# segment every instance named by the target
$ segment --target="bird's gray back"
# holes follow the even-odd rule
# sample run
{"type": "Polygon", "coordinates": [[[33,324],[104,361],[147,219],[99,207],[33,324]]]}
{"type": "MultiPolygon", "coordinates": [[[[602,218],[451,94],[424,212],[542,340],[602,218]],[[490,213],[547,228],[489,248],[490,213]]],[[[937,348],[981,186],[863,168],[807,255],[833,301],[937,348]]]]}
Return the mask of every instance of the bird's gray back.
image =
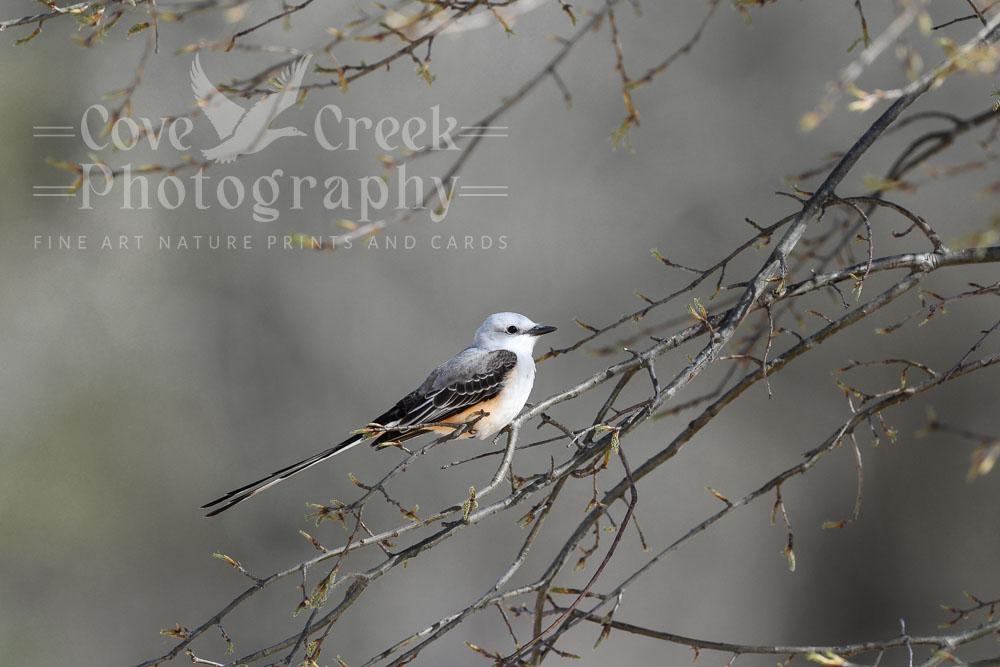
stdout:
{"type": "Polygon", "coordinates": [[[479,376],[491,374],[504,364],[509,362],[509,354],[497,354],[503,351],[489,351],[476,347],[469,347],[443,363],[432,371],[418,390],[422,394],[426,395],[453,385],[470,381],[479,376]]]}

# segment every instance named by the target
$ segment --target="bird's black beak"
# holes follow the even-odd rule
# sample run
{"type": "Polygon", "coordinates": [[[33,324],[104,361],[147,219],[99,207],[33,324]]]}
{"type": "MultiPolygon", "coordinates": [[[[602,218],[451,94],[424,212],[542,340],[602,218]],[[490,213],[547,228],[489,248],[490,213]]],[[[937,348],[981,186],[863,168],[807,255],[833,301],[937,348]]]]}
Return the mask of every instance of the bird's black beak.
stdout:
{"type": "Polygon", "coordinates": [[[557,327],[546,325],[536,325],[527,331],[528,334],[535,337],[547,334],[556,331],[557,327]]]}

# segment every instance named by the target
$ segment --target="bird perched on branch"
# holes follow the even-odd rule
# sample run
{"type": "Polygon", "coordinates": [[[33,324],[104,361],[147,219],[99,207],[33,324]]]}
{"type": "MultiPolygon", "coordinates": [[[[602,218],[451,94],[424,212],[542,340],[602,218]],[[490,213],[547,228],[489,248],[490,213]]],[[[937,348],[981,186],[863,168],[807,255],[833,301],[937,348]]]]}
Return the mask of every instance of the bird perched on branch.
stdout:
{"type": "Polygon", "coordinates": [[[483,440],[491,438],[509,424],[524,407],[533,385],[535,368],[532,351],[539,336],[555,331],[556,327],[538,324],[518,313],[500,312],[489,316],[477,330],[472,345],[431,371],[422,384],[373,421],[369,427],[354,432],[351,437],[332,447],[236,489],[202,506],[210,510],[205,516],[215,516],[292,476],[355,446],[374,433],[373,446],[407,440],[427,432],[455,434],[460,438],[478,437],[483,440]]]}

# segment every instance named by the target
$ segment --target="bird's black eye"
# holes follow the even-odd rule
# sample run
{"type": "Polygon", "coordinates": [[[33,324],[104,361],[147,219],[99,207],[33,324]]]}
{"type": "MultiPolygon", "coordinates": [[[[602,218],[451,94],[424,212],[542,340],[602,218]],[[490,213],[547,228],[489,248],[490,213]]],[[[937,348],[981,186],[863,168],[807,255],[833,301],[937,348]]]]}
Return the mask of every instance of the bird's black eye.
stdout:
{"type": "Polygon", "coordinates": [[[518,329],[516,326],[512,325],[506,328],[506,332],[509,334],[514,334],[518,333],[518,329]]]}

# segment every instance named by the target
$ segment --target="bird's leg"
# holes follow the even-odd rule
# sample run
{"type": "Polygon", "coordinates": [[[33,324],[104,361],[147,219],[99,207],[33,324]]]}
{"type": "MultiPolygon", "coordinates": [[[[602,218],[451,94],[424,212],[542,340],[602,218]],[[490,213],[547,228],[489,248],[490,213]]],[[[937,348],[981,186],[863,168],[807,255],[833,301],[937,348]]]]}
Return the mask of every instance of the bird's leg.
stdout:
{"type": "Polygon", "coordinates": [[[468,415],[473,419],[467,419],[464,423],[467,428],[465,432],[472,436],[476,435],[477,432],[475,426],[479,421],[491,414],[487,411],[481,409],[468,415]]]}

